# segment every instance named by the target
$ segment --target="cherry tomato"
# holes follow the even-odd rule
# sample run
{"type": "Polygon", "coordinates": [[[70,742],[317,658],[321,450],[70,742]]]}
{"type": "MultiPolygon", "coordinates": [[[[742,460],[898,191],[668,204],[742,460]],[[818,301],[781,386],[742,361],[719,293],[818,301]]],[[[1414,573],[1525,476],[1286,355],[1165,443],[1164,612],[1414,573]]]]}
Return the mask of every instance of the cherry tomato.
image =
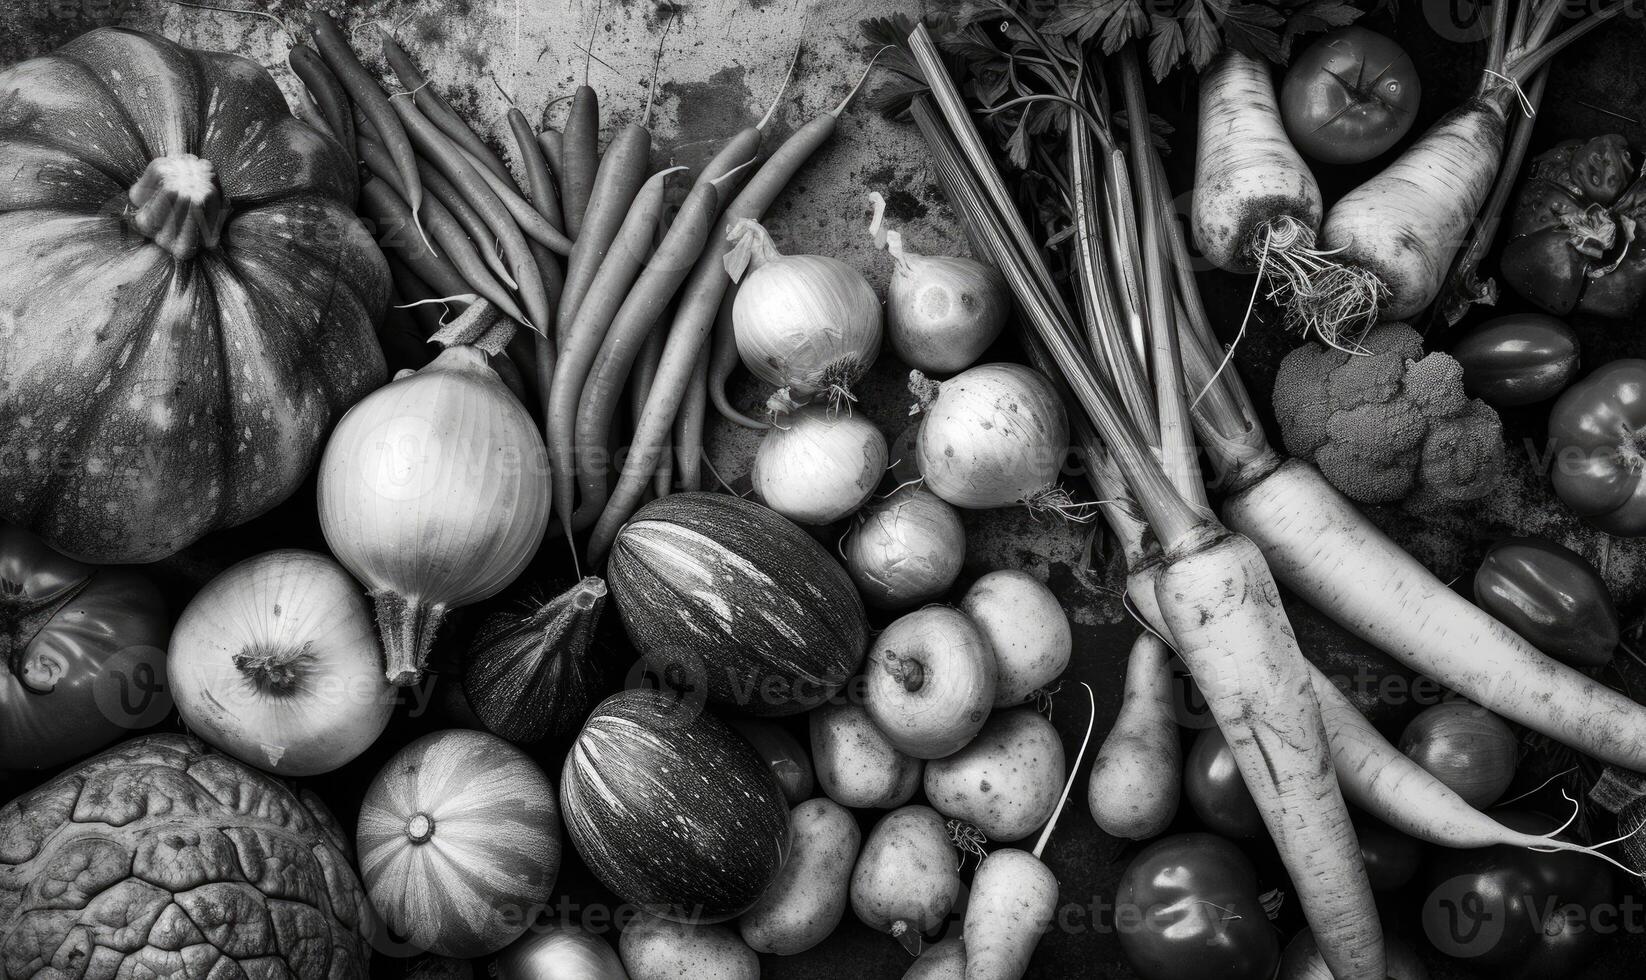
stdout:
{"type": "MultiPolygon", "coordinates": [[[[1545,853],[1505,845],[1469,850],[1436,849],[1426,875],[1427,894],[1421,908],[1424,932],[1436,950],[1467,963],[1472,972],[1499,980],[1576,977],[1598,949],[1628,927],[1627,907],[1617,904],[1614,878],[1610,868],[1589,855],[1570,852],[1545,853]]],[[[1548,833],[1560,822],[1543,815],[1517,811],[1495,811],[1492,816],[1513,829],[1534,834],[1548,833]]]]}
{"type": "Polygon", "coordinates": [[[1184,794],[1195,814],[1208,830],[1227,837],[1246,839],[1259,837],[1265,833],[1265,825],[1253,798],[1244,783],[1226,739],[1215,726],[1198,734],[1185,760],[1184,769],[1184,794]]]}
{"type": "Polygon", "coordinates": [[[1126,958],[1142,980],[1270,980],[1278,964],[1279,947],[1275,931],[1259,901],[1256,871],[1248,858],[1232,842],[1209,833],[1190,833],[1161,838],[1140,852],[1120,878],[1116,900],[1117,932],[1126,958]]]}
{"type": "Polygon", "coordinates": [[[1354,814],[1353,823],[1370,883],[1374,891],[1392,891],[1403,887],[1414,878],[1420,866],[1423,849],[1417,840],[1370,816],[1354,814]]]}
{"type": "Polygon", "coordinates": [[[1582,556],[1548,539],[1533,536],[1503,539],[1488,550],[1474,579],[1475,602],[1545,653],[1575,667],[1600,667],[1610,662],[1620,639],[1620,618],[1603,578],[1582,556]]]}
{"type": "Polygon", "coordinates": [[[1535,403],[1554,397],[1574,379],[1579,366],[1579,346],[1575,333],[1561,320],[1544,314],[1524,313],[1495,318],[1472,329],[1449,352],[1463,365],[1465,389],[1495,407],[1508,407],[1535,403]]]}
{"type": "Polygon", "coordinates": [[[1646,359],[1624,359],[1608,362],[1565,391],[1550,410],[1549,431],[1553,485],[1557,495],[1573,512],[1598,529],[1614,535],[1633,537],[1646,535],[1646,359]]]}
{"type": "Polygon", "coordinates": [[[1411,57],[1390,38],[1353,25],[1322,36],[1296,59],[1283,79],[1280,103],[1286,131],[1299,152],[1326,163],[1350,164],[1368,161],[1389,150],[1413,126],[1422,86],[1411,57]]]}

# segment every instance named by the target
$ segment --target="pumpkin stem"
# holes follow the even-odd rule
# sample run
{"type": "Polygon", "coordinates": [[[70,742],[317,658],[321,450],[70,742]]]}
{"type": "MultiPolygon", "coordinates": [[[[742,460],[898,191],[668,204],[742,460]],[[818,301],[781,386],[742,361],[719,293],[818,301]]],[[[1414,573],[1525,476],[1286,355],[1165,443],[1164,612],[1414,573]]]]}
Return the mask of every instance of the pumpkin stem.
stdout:
{"type": "Polygon", "coordinates": [[[445,603],[427,604],[408,600],[395,591],[385,589],[372,591],[371,597],[374,601],[380,636],[384,650],[387,680],[395,686],[411,686],[419,681],[434,643],[434,639],[446,613],[445,603]]]}
{"type": "Polygon", "coordinates": [[[307,642],[295,649],[279,649],[255,645],[231,657],[233,665],[255,683],[261,690],[276,694],[290,694],[299,688],[315,659],[307,642]]]}
{"type": "Polygon", "coordinates": [[[142,176],[129,192],[129,222],[139,231],[178,260],[188,260],[201,249],[216,249],[230,208],[229,203],[221,188],[210,161],[186,153],[152,159],[142,176]]]}

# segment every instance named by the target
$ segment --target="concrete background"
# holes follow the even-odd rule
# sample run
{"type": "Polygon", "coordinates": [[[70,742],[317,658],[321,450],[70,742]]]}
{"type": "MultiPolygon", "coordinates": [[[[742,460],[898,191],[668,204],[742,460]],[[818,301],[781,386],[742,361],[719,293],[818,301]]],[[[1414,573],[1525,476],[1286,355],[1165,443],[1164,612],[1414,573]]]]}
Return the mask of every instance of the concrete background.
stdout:
{"type": "MultiPolygon", "coordinates": [[[[816,0],[809,14],[792,0],[704,0],[662,7],[649,0],[527,3],[474,0],[379,2],[329,8],[352,27],[391,24],[437,85],[484,132],[506,136],[495,124],[510,100],[545,125],[559,125],[566,96],[585,74],[601,94],[605,131],[641,114],[662,37],[653,125],[659,162],[699,163],[725,137],[758,118],[774,98],[795,42],[805,37],[796,75],[777,116],[779,134],[839,101],[865,62],[856,24],[864,16],[919,9],[911,2],[816,0]]],[[[855,264],[883,286],[888,268],[866,238],[867,192],[881,190],[912,248],[933,253],[964,248],[951,215],[932,185],[922,144],[912,128],[881,120],[860,106],[845,115],[837,135],[796,180],[768,222],[784,251],[830,253],[855,264]]],[[[1099,739],[1119,702],[1121,665],[1135,630],[1121,606],[1117,568],[1095,528],[1038,521],[1019,511],[968,515],[968,560],[962,583],[995,567],[1025,567],[1048,579],[1077,625],[1075,678],[1093,683],[1099,701],[1099,739]]],[[[1546,533],[1587,554],[1603,569],[1629,620],[1639,618],[1643,588],[1641,546],[1587,531],[1554,502],[1521,441],[1541,438],[1543,407],[1506,417],[1515,452],[1503,490],[1469,512],[1418,517],[1387,508],[1373,515],[1422,560],[1464,590],[1483,547],[1509,533],[1546,533]]],[[[0,11],[0,65],[37,54],[94,25],[117,24],[156,31],[194,45],[238,51],[263,63],[288,87],[284,50],[305,36],[302,0],[242,0],[276,19],[191,8],[164,0],[11,0],[0,11]]],[[[1641,24],[1633,20],[1586,42],[1557,66],[1537,142],[1622,130],[1639,149],[1646,134],[1638,122],[1646,86],[1641,24]]],[[[180,602],[215,570],[271,543],[318,545],[310,488],[254,525],[215,536],[157,570],[180,602]]],[[[1083,808],[1083,777],[1046,856],[1071,907],[1109,901],[1132,848],[1099,833],[1083,808]]],[[[1478,80],[1477,53],[1446,40],[1437,2],[1408,4],[1393,31],[1417,57],[1425,82],[1425,120],[1434,118],[1478,80]]],[[[897,944],[872,934],[850,917],[826,944],[804,955],[762,964],[771,977],[898,977],[909,961],[897,944]]],[[[1111,929],[1086,917],[1046,937],[1032,967],[1032,976],[1130,977],[1111,929]]],[[[1388,663],[1295,601],[1288,606],[1305,651],[1332,672],[1383,676],[1388,663]]],[[[904,371],[887,356],[865,386],[863,407],[894,437],[905,424],[904,371]]],[[[1258,397],[1266,395],[1274,364],[1298,339],[1260,324],[1236,360],[1258,397]]],[[[1632,324],[1578,324],[1590,365],[1613,356],[1646,354],[1646,345],[1632,324]]],[[[347,824],[379,756],[369,756],[335,775],[312,781],[347,824]]],[[[1203,277],[1211,310],[1225,336],[1232,336],[1250,284],[1216,273],[1203,277]]],[[[722,471],[736,487],[754,443],[751,434],[717,423],[709,442],[722,471]]],[[[1183,129],[1173,146],[1187,147],[1192,85],[1174,78],[1156,94],[1156,107],[1183,129]]],[[[1621,937],[1587,975],[1612,976],[1639,969],[1641,938],[1621,937]]],[[[1072,748],[1086,724],[1078,688],[1065,688],[1053,718],[1072,748]]],[[[585,904],[609,901],[571,861],[562,879],[569,895],[585,904]]],[[[1400,895],[1385,904],[1392,929],[1412,935],[1418,895],[1400,895]]],[[[452,965],[378,959],[379,974],[447,973],[452,965]]],[[[1388,702],[1367,705],[1393,734],[1416,708],[1388,702]]],[[[1541,753],[1531,758],[1520,783],[1528,788],[1565,763],[1541,753]]],[[[1321,174],[1329,197],[1364,175],[1351,170],[1321,174]]],[[[1253,847],[1267,886],[1283,885],[1271,856],[1253,847]]],[[[1275,926],[1288,936],[1299,922],[1294,904],[1286,903],[1275,926]]],[[[1171,161],[1181,191],[1192,154],[1180,148],[1171,161]]],[[[398,726],[384,741],[395,741],[427,720],[398,726]]],[[[373,34],[362,29],[357,47],[369,52],[373,34]]],[[[1435,962],[1436,975],[1456,975],[1456,968],[1435,962]]],[[[996,353],[1014,357],[1008,339],[996,353]]]]}

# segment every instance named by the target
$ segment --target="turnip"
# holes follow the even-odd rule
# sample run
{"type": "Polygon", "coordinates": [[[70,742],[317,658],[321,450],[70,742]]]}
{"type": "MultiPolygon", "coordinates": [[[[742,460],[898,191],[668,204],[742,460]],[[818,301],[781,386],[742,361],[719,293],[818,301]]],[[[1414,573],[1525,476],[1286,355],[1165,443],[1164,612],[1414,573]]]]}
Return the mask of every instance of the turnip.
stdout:
{"type": "Polygon", "coordinates": [[[990,572],[979,578],[960,600],[959,608],[975,622],[994,650],[997,666],[995,707],[1021,704],[1052,684],[1068,665],[1072,647],[1071,625],[1056,596],[1039,580],[1025,571],[1013,569],[990,572]]]}
{"type": "Polygon", "coordinates": [[[919,401],[916,410],[924,414],[915,443],[915,460],[927,488],[958,508],[984,509],[1024,504],[1034,508],[1070,511],[1069,495],[1056,485],[1068,450],[1069,426],[1065,405],[1044,375],[1020,364],[994,363],[976,366],[940,384],[912,371],[910,386],[919,401]]]}
{"type": "Polygon", "coordinates": [[[848,899],[849,884],[862,836],[852,815],[841,805],[823,797],[803,802],[791,811],[791,851],[786,865],[753,908],[744,913],[738,924],[743,940],[756,952],[790,955],[808,950],[832,933],[842,918],[848,899]]]}
{"type": "Polygon", "coordinates": [[[760,974],[759,957],[729,927],[722,925],[694,925],[675,922],[640,913],[622,930],[618,946],[620,957],[631,980],[678,980],[683,977],[699,980],[758,980],[760,974]]]}
{"type": "Polygon", "coordinates": [[[842,805],[857,808],[894,808],[907,803],[920,786],[923,762],[896,749],[859,704],[829,702],[811,711],[809,722],[813,759],[818,783],[825,794],[842,805]]]}
{"type": "Polygon", "coordinates": [[[883,631],[871,648],[865,670],[863,702],[870,717],[892,745],[905,754],[921,759],[941,758],[963,748],[980,730],[994,701],[996,686],[995,658],[986,638],[968,616],[950,607],[932,606],[904,615],[883,631]]]}
{"type": "Polygon", "coordinates": [[[867,604],[882,609],[906,609],[946,594],[960,573],[965,551],[965,531],[955,508],[919,485],[902,485],[883,498],[871,500],[858,514],[851,528],[841,540],[840,550],[847,569],[867,604]]]}
{"type": "Polygon", "coordinates": [[[947,918],[960,892],[959,861],[943,817],[929,807],[911,804],[886,815],[873,827],[852,874],[850,893],[853,911],[866,925],[897,938],[912,953],[919,953],[922,933],[933,931],[947,918]]]}
{"type": "Polygon", "coordinates": [[[1025,707],[993,713],[975,738],[966,747],[948,757],[927,763],[924,780],[926,797],[939,812],[977,827],[991,840],[1002,842],[1017,841],[1029,835],[1049,818],[1058,801],[1058,792],[1064,780],[1064,752],[1053,724],[1032,708],[1025,707]]]}
{"type": "Polygon", "coordinates": [[[1099,827],[1112,836],[1140,840],[1162,834],[1175,816],[1180,798],[1182,763],[1180,739],[1171,701],[1170,648],[1153,633],[1145,630],[1134,643],[1128,661],[1122,705],[1111,730],[1098,752],[1088,785],[1088,806],[1099,827]]]}

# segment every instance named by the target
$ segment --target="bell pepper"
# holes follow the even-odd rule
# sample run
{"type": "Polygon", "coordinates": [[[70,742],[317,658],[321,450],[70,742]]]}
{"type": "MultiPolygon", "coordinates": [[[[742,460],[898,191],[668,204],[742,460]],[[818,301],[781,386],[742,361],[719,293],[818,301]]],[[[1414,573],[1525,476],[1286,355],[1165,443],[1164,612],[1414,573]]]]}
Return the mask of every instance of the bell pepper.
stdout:
{"type": "Polygon", "coordinates": [[[1476,603],[1548,655],[1576,667],[1598,667],[1610,662],[1620,639],[1619,617],[1607,586],[1597,571],[1580,555],[1555,542],[1539,537],[1516,537],[1497,542],[1486,553],[1473,583],[1476,603]]]}
{"type": "Polygon", "coordinates": [[[1562,316],[1574,310],[1608,318],[1626,318],[1646,294],[1646,206],[1646,179],[1637,179],[1625,138],[1614,134],[1588,140],[1563,142],[1537,158],[1516,202],[1501,263],[1503,278],[1516,292],[1547,312],[1562,316]]]}
{"type": "MultiPolygon", "coordinates": [[[[1534,980],[1577,976],[1599,949],[1627,927],[1626,910],[1616,902],[1616,883],[1610,868],[1588,855],[1571,852],[1548,853],[1504,845],[1468,850],[1438,849],[1428,868],[1421,918],[1425,935],[1438,951],[1465,962],[1473,972],[1499,980],[1534,980]]],[[[1561,822],[1545,815],[1518,811],[1495,811],[1492,816],[1515,830],[1541,835],[1555,829],[1561,822]]]]}
{"type": "Polygon", "coordinates": [[[1162,838],[1141,851],[1121,876],[1116,899],[1117,931],[1125,956],[1142,980],[1270,980],[1277,966],[1280,952],[1276,934],[1259,900],[1256,870],[1248,858],[1230,841],[1208,833],[1189,833],[1162,838]]]}
{"type": "Polygon", "coordinates": [[[1605,364],[1562,394],[1551,410],[1548,429],[1553,486],[1559,498],[1576,514],[1598,529],[1616,535],[1633,537],[1646,534],[1646,359],[1622,359],[1605,364]]]}

